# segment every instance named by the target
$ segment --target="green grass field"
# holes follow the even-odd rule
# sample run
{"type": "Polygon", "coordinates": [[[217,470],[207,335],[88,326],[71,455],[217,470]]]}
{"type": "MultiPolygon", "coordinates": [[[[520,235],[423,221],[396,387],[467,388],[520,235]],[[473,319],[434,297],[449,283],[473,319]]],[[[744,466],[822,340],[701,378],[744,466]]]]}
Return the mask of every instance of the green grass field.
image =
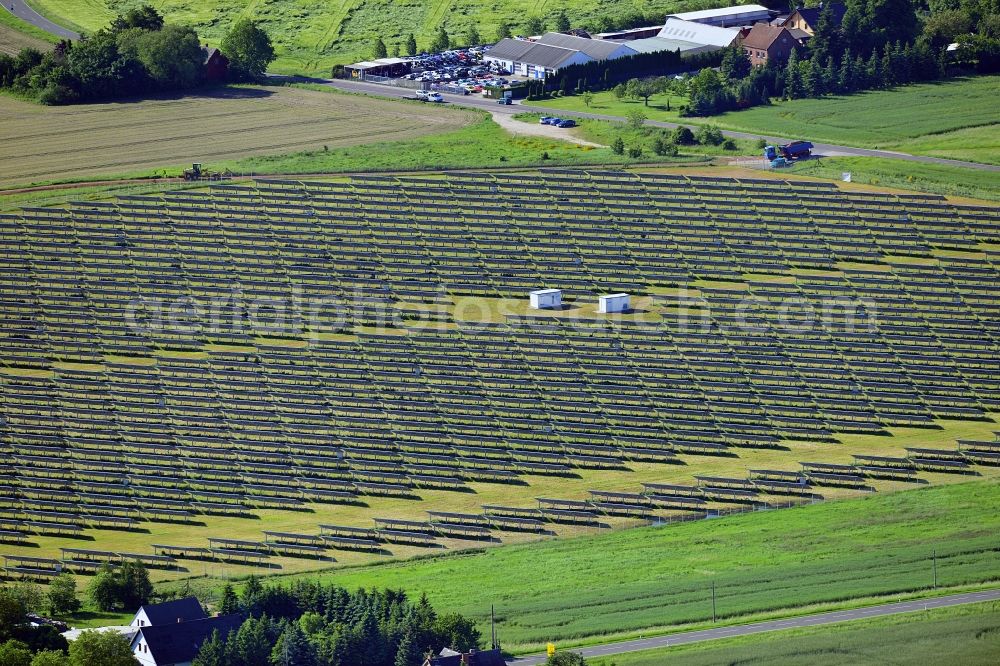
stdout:
{"type": "MultiPolygon", "coordinates": [[[[415,594],[426,593],[434,604],[486,621],[491,603],[497,608],[501,636],[508,650],[532,651],[552,640],[566,644],[592,642],[599,637],[624,637],[704,624],[711,619],[711,585],[716,583],[718,616],[731,619],[763,614],[780,615],[790,609],[930,588],[933,580],[931,554],[936,549],[939,586],[950,587],[1000,579],[1000,484],[996,480],[944,486],[668,526],[634,529],[392,563],[311,573],[310,577],[354,587],[398,587],[415,594]]],[[[208,597],[218,593],[219,579],[206,579],[187,582],[208,597]]]]}
{"type": "Polygon", "coordinates": [[[630,111],[640,110],[651,120],[675,122],[687,122],[687,119],[681,118],[678,113],[678,107],[687,102],[685,97],[666,93],[652,96],[647,104],[642,100],[628,98],[618,99],[609,91],[594,92],[590,106],[585,104],[583,98],[577,95],[562,96],[549,99],[524,102],[530,105],[570,111],[585,112],[625,118],[630,111]]]}
{"type": "Polygon", "coordinates": [[[682,119],[677,116],[677,106],[684,101],[676,96],[670,96],[671,110],[666,111],[666,95],[652,97],[648,108],[640,101],[617,101],[609,92],[597,93],[589,109],[580,97],[573,96],[533,103],[553,108],[624,116],[630,109],[642,109],[650,119],[696,124],[709,122],[725,129],[904,152],[908,153],[995,164],[1000,163],[1000,112],[995,103],[997,91],[1000,87],[1000,76],[981,76],[942,82],[905,86],[894,90],[867,92],[849,96],[781,102],[709,118],[682,119]]]}
{"type": "Polygon", "coordinates": [[[661,666],[666,663],[678,666],[706,666],[722,664],[737,664],[748,666],[771,664],[809,664],[813,666],[839,666],[843,664],[948,664],[967,666],[987,666],[995,664],[1000,653],[1000,603],[989,602],[829,626],[776,632],[743,638],[712,641],[701,644],[623,654],[608,660],[591,660],[593,666],[661,666]]]}
{"type": "MultiPolygon", "coordinates": [[[[268,30],[276,44],[279,56],[273,67],[276,72],[322,73],[330,71],[331,65],[348,63],[370,57],[374,40],[381,35],[392,53],[396,45],[402,45],[410,32],[414,33],[421,49],[428,48],[440,26],[444,25],[454,39],[460,39],[474,24],[484,39],[492,39],[499,24],[504,20],[516,30],[534,15],[549,21],[560,8],[565,8],[574,25],[592,24],[597,18],[637,10],[645,14],[664,15],[669,11],[717,6],[725,3],[703,0],[561,0],[540,3],[529,0],[502,0],[498,2],[425,0],[404,3],[387,0],[277,0],[268,1],[212,0],[200,4],[184,0],[152,0],[152,4],[162,11],[170,21],[192,25],[206,41],[217,44],[235,19],[246,17],[256,19],[268,30]]],[[[107,24],[119,10],[131,4],[112,0],[31,0],[31,4],[41,13],[53,20],[80,31],[93,31],[107,24]]]]}
{"type": "Polygon", "coordinates": [[[266,157],[252,157],[223,164],[235,170],[259,173],[336,173],[358,171],[395,171],[470,168],[545,166],[547,162],[556,165],[583,165],[587,164],[624,165],[634,161],[614,154],[607,148],[597,148],[544,137],[512,136],[484,114],[479,114],[479,122],[439,135],[403,141],[387,141],[362,146],[341,148],[328,151],[311,151],[266,157]]]}
{"type": "Polygon", "coordinates": [[[785,174],[839,180],[844,172],[852,173],[852,182],[881,187],[915,190],[953,196],[996,201],[1000,200],[1000,178],[993,172],[939,164],[933,164],[891,159],[863,157],[828,157],[795,164],[792,168],[779,172],[785,174]]]}

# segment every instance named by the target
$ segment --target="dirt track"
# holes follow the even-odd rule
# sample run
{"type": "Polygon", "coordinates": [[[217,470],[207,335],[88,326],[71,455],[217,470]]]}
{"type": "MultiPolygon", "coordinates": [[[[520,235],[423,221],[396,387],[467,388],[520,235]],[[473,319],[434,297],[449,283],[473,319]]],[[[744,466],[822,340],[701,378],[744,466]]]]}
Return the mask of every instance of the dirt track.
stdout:
{"type": "Polygon", "coordinates": [[[515,136],[536,136],[567,141],[581,145],[597,147],[604,147],[603,145],[585,140],[573,135],[574,130],[558,128],[554,126],[523,122],[515,119],[511,114],[497,111],[491,111],[492,119],[504,129],[515,136]]]}

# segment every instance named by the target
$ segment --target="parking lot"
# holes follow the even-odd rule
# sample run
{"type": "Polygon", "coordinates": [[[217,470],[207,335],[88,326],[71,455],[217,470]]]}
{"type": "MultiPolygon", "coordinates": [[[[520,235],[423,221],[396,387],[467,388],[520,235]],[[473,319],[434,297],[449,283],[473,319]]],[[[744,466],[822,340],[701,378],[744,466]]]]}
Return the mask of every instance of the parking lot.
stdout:
{"type": "Polygon", "coordinates": [[[495,64],[483,62],[483,56],[490,47],[474,47],[453,50],[435,54],[425,54],[408,59],[411,64],[411,72],[401,77],[405,80],[429,84],[430,90],[443,90],[449,92],[461,92],[467,94],[481,93],[485,87],[507,87],[511,82],[495,64]]]}

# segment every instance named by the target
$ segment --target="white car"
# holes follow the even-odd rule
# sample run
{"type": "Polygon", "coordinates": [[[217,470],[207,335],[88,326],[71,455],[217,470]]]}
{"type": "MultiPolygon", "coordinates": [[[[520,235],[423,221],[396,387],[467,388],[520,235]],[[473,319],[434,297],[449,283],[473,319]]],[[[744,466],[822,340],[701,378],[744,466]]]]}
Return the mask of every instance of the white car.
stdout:
{"type": "Polygon", "coordinates": [[[430,93],[425,90],[417,90],[415,94],[416,99],[424,101],[427,101],[430,93]]]}
{"type": "Polygon", "coordinates": [[[427,94],[426,101],[439,103],[444,102],[444,98],[441,94],[436,92],[434,92],[427,94]]]}

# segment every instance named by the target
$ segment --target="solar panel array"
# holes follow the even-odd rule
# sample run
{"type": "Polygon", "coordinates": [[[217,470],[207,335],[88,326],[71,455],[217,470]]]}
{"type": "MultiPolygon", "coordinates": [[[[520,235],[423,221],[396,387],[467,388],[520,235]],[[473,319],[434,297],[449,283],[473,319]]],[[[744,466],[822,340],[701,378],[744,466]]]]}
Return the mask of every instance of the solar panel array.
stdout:
{"type": "MultiPolygon", "coordinates": [[[[553,170],[539,175],[487,174],[418,178],[363,177],[344,183],[261,181],[252,186],[219,185],[204,193],[170,193],[0,215],[0,363],[12,370],[0,373],[0,538],[15,541],[28,533],[70,535],[86,528],[127,529],[140,520],[190,521],[197,513],[242,515],[259,508],[300,509],[312,502],[353,503],[366,494],[412,496],[426,488],[462,490],[471,482],[509,483],[522,475],[569,474],[575,469],[626,468],[635,461],[672,464],[678,454],[721,455],[740,447],[769,447],[790,439],[832,443],[837,433],[876,433],[895,426],[930,426],[939,418],[978,419],[1000,408],[999,209],[950,203],[937,197],[842,191],[826,184],[553,170]],[[405,328],[407,311],[457,295],[523,298],[536,288],[560,288],[571,301],[611,291],[650,295],[662,319],[654,325],[634,319],[523,320],[455,327],[447,314],[428,325],[405,328]],[[250,322],[252,312],[235,307],[227,329],[155,326],[150,304],[223,300],[336,299],[353,304],[351,312],[250,322]],[[677,297],[662,287],[697,287],[677,297]],[[317,328],[350,335],[311,336],[317,328]],[[397,328],[364,328],[395,320],[397,328]],[[823,311],[822,325],[806,315],[823,311]]],[[[867,468],[948,470],[947,456],[917,453],[904,464],[862,460],[851,470],[809,469],[811,481],[865,479],[867,468]]],[[[585,506],[540,506],[555,518],[648,506],[604,497],[585,506]]],[[[971,450],[951,462],[995,464],[991,451],[971,450]]],[[[219,546],[220,557],[257,548],[219,546]]]]}

